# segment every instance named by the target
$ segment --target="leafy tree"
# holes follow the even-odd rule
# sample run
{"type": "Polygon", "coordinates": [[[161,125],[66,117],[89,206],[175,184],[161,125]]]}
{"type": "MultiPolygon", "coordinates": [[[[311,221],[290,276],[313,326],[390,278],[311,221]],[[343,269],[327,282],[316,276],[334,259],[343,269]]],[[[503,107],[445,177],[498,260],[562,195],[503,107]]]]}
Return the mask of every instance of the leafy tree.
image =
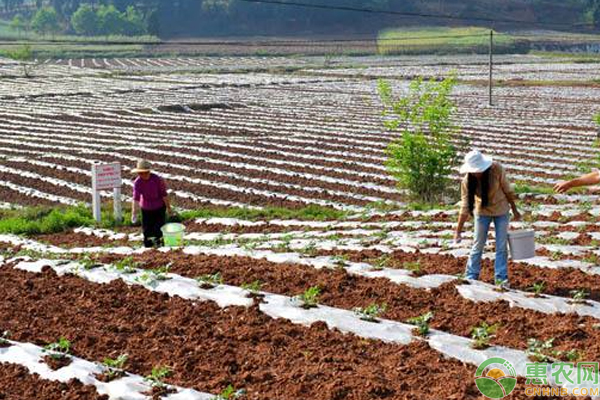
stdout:
{"type": "Polygon", "coordinates": [[[456,129],[451,120],[455,105],[450,95],[456,83],[456,78],[452,76],[441,82],[424,81],[421,77],[410,84],[408,95],[395,99],[390,83],[380,80],[378,84],[379,93],[384,106],[385,126],[390,130],[401,130],[401,136],[390,143],[386,150],[387,158],[386,165],[391,175],[396,178],[401,189],[406,189],[413,198],[421,202],[433,203],[441,200],[447,194],[452,183],[450,177],[459,160],[457,147],[452,143],[456,129]]]}
{"type": "Polygon", "coordinates": [[[11,28],[19,33],[19,35],[23,33],[22,32],[27,30],[27,22],[24,17],[19,14],[18,14],[11,20],[10,25],[11,28]]]}
{"type": "Polygon", "coordinates": [[[118,34],[122,34],[126,23],[125,18],[112,4],[108,6],[101,6],[98,11],[98,16],[100,20],[100,33],[105,35],[118,34]]]}
{"type": "Polygon", "coordinates": [[[146,25],[143,14],[135,9],[133,6],[128,6],[124,15],[124,24],[122,33],[132,36],[137,35],[141,35],[146,33],[146,25]]]}
{"type": "Polygon", "coordinates": [[[71,17],[71,24],[76,33],[82,35],[86,35],[90,36],[97,35],[100,29],[100,19],[96,12],[91,5],[87,4],[82,4],[77,10],[71,17]]]}
{"type": "Polygon", "coordinates": [[[31,27],[36,33],[43,34],[55,34],[59,32],[61,28],[58,15],[56,11],[53,7],[43,7],[38,10],[35,14],[31,22],[31,27]]]}

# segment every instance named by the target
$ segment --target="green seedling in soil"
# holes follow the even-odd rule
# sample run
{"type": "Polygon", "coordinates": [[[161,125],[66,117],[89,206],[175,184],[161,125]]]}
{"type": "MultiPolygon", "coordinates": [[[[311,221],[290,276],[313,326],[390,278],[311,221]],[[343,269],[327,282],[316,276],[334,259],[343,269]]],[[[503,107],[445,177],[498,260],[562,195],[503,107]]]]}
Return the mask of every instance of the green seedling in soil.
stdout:
{"type": "Polygon", "coordinates": [[[165,366],[160,366],[158,367],[153,367],[151,374],[145,377],[144,380],[148,382],[153,388],[159,388],[161,389],[166,387],[164,379],[168,377],[172,372],[170,368],[165,366]]]}
{"type": "Polygon", "coordinates": [[[490,342],[497,330],[498,324],[490,325],[485,322],[482,322],[479,326],[472,328],[471,333],[471,337],[474,341],[472,345],[473,349],[486,349],[490,346],[490,342]]]}
{"type": "Polygon", "coordinates": [[[9,344],[8,339],[9,339],[11,335],[9,331],[4,331],[0,336],[0,345],[5,345],[9,344]]]}
{"type": "Polygon", "coordinates": [[[291,251],[290,245],[293,238],[292,235],[284,235],[280,240],[280,241],[275,248],[277,250],[287,252],[291,251]]]}
{"type": "Polygon", "coordinates": [[[260,292],[262,288],[262,284],[260,280],[256,280],[251,283],[245,283],[241,285],[241,288],[248,291],[253,294],[256,294],[260,292]]]}
{"type": "Polygon", "coordinates": [[[104,359],[103,364],[106,368],[106,375],[110,381],[111,380],[123,374],[124,365],[125,365],[128,359],[128,354],[123,354],[115,359],[107,358],[104,359]]]}
{"type": "Polygon", "coordinates": [[[216,400],[229,400],[238,399],[244,396],[245,396],[246,392],[244,389],[236,390],[232,385],[228,385],[216,398],[216,400]]]}
{"type": "Polygon", "coordinates": [[[503,280],[495,280],[495,286],[494,291],[502,293],[508,292],[507,285],[507,281],[503,280]]]}
{"type": "Polygon", "coordinates": [[[557,352],[552,350],[554,338],[549,339],[545,341],[543,341],[533,338],[527,340],[528,348],[526,354],[532,361],[537,362],[547,362],[552,361],[554,355],[556,357],[557,352]]]}
{"type": "Polygon", "coordinates": [[[78,260],[78,262],[85,270],[89,270],[100,267],[103,264],[101,264],[96,260],[88,253],[86,253],[83,257],[78,260]]]}
{"type": "Polygon", "coordinates": [[[310,241],[304,248],[300,249],[300,253],[311,257],[315,255],[317,250],[315,241],[310,241]]]}
{"type": "Polygon", "coordinates": [[[404,262],[403,265],[403,269],[410,271],[413,275],[418,276],[422,275],[423,271],[422,272],[422,267],[420,261],[416,261],[412,262],[404,262]]]}
{"type": "Polygon", "coordinates": [[[374,303],[364,308],[356,308],[352,311],[362,320],[369,322],[377,322],[382,314],[386,312],[387,308],[386,304],[379,305],[374,303]]]}
{"type": "Polygon", "coordinates": [[[122,273],[127,274],[135,273],[137,268],[140,266],[140,263],[134,261],[134,259],[132,256],[128,256],[114,263],[114,267],[117,271],[122,273]]]}
{"type": "Polygon", "coordinates": [[[570,303],[575,304],[587,304],[586,300],[589,296],[589,291],[588,293],[585,289],[582,289],[578,290],[573,290],[569,292],[572,296],[572,300],[570,300],[570,303]]]}
{"type": "Polygon", "coordinates": [[[469,284],[469,283],[466,277],[466,273],[463,272],[455,275],[457,279],[457,283],[462,284],[469,284]]]}
{"type": "MultiPolygon", "coordinates": [[[[582,259],[583,262],[589,263],[594,265],[598,265],[600,260],[599,256],[597,254],[593,253],[589,253],[583,258],[582,259]]],[[[595,247],[598,247],[594,245],[592,245],[595,247]]]]}
{"type": "Polygon", "coordinates": [[[317,307],[319,297],[321,293],[321,289],[317,286],[313,286],[308,289],[300,295],[296,296],[296,300],[300,302],[302,308],[307,309],[317,307]]]}
{"type": "Polygon", "coordinates": [[[72,345],[70,341],[64,337],[61,337],[58,341],[50,344],[44,347],[44,350],[50,353],[49,356],[54,359],[58,360],[63,358],[69,355],[72,345]]]}
{"type": "Polygon", "coordinates": [[[349,258],[348,255],[337,255],[332,257],[332,261],[334,265],[335,268],[343,269],[343,268],[347,267],[349,258]]]}
{"type": "Polygon", "coordinates": [[[544,282],[539,282],[535,283],[529,288],[527,290],[533,293],[533,297],[538,298],[543,297],[542,294],[546,288],[546,283],[544,282]]]}
{"type": "Polygon", "coordinates": [[[553,261],[559,261],[563,257],[563,253],[560,251],[555,251],[551,254],[550,259],[553,261]]]}
{"type": "Polygon", "coordinates": [[[383,269],[388,267],[392,259],[389,255],[382,255],[374,261],[372,265],[372,269],[377,270],[383,270],[383,269]]]}
{"type": "Polygon", "coordinates": [[[414,325],[416,325],[416,330],[419,335],[424,337],[429,333],[430,329],[429,323],[434,315],[431,311],[420,316],[407,319],[407,323],[414,325]]]}
{"type": "Polygon", "coordinates": [[[559,237],[553,236],[547,236],[539,239],[539,243],[541,244],[556,245],[568,245],[572,242],[570,240],[559,237]]]}
{"type": "Polygon", "coordinates": [[[570,362],[574,362],[579,360],[582,358],[582,354],[577,350],[575,349],[574,349],[566,351],[560,353],[563,358],[570,362]]]}
{"type": "Polygon", "coordinates": [[[219,272],[212,274],[208,274],[197,277],[196,280],[201,286],[202,287],[213,287],[224,284],[224,280],[220,272],[219,272]]]}

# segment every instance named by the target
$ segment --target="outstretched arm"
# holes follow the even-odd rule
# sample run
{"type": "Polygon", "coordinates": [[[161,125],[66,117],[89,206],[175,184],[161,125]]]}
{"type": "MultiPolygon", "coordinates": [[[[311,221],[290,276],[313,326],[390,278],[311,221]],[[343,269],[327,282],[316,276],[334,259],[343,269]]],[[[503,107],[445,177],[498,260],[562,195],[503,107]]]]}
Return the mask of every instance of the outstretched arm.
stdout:
{"type": "Polygon", "coordinates": [[[554,190],[559,193],[565,193],[571,189],[578,187],[595,185],[600,183],[600,171],[595,171],[590,173],[583,175],[581,177],[573,179],[569,181],[565,181],[557,183],[554,187],[554,190]]]}

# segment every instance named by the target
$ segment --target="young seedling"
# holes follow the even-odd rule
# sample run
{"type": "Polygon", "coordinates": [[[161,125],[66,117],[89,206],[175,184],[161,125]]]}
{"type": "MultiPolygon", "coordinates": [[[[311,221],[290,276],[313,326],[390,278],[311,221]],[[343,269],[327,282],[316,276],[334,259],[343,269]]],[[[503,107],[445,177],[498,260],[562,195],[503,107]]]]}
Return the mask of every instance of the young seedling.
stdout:
{"type": "Polygon", "coordinates": [[[528,348],[526,354],[532,361],[537,362],[547,362],[552,361],[552,356],[558,354],[554,351],[552,351],[554,338],[549,339],[545,341],[543,341],[533,338],[527,340],[528,348]]]}
{"type": "Polygon", "coordinates": [[[387,308],[386,304],[379,305],[374,303],[364,308],[355,308],[354,313],[362,320],[369,322],[378,322],[381,315],[386,312],[387,308]]]}
{"type": "Polygon", "coordinates": [[[494,290],[497,292],[503,293],[508,292],[508,283],[506,280],[502,280],[496,279],[495,282],[495,286],[494,290]]]}
{"type": "Polygon", "coordinates": [[[372,265],[372,269],[375,270],[382,270],[388,267],[391,261],[391,257],[388,255],[383,255],[376,259],[375,259],[372,265]]]}
{"type": "MultiPolygon", "coordinates": [[[[585,256],[581,261],[595,265],[596,265],[600,264],[600,259],[598,255],[594,253],[589,253],[589,254],[585,256]]],[[[589,244],[595,247],[598,247],[593,244],[589,244]]]]}
{"type": "Polygon", "coordinates": [[[261,281],[257,280],[256,280],[251,283],[245,283],[241,285],[242,289],[246,290],[252,294],[258,294],[261,290],[262,289],[262,285],[261,281]]]}
{"type": "Polygon", "coordinates": [[[417,276],[421,276],[423,273],[420,261],[416,261],[412,262],[404,262],[403,265],[403,269],[410,271],[413,275],[417,276]]]}
{"type": "Polygon", "coordinates": [[[112,380],[117,377],[123,375],[123,370],[126,363],[128,359],[128,354],[123,354],[115,359],[107,358],[104,359],[103,364],[106,368],[106,375],[109,380],[112,380]]]}
{"type": "Polygon", "coordinates": [[[310,241],[305,247],[300,250],[300,253],[308,256],[311,257],[315,255],[317,250],[315,241],[310,241]]]}
{"type": "Polygon", "coordinates": [[[428,312],[420,316],[408,319],[407,323],[414,325],[416,325],[416,332],[421,336],[427,336],[430,330],[429,322],[431,321],[434,315],[432,312],[428,312]]]}
{"type": "Polygon", "coordinates": [[[202,276],[196,278],[196,280],[199,284],[201,288],[206,289],[214,288],[215,287],[224,283],[224,281],[220,272],[216,272],[218,273],[202,275],[202,276]]]}
{"type": "Polygon", "coordinates": [[[322,290],[317,286],[315,286],[308,289],[302,294],[295,297],[295,300],[299,302],[301,307],[305,309],[309,309],[312,308],[317,307],[318,303],[318,299],[322,290]]]}
{"type": "Polygon", "coordinates": [[[333,264],[336,269],[344,269],[348,264],[348,256],[346,255],[337,255],[332,257],[333,264]]]}
{"type": "Polygon", "coordinates": [[[551,254],[550,259],[553,261],[559,261],[563,257],[563,253],[562,252],[557,250],[558,251],[555,251],[551,254]]]}
{"type": "Polygon", "coordinates": [[[574,290],[570,291],[571,297],[572,295],[572,300],[569,301],[569,303],[574,304],[588,304],[586,300],[589,296],[589,291],[588,293],[585,289],[581,289],[579,290],[574,290]]]}
{"type": "Polygon", "coordinates": [[[472,345],[473,349],[485,349],[489,347],[491,339],[495,336],[494,334],[497,330],[497,324],[491,325],[487,324],[486,322],[482,322],[479,326],[472,328],[471,337],[474,341],[472,345]]]}
{"type": "Polygon", "coordinates": [[[292,235],[285,235],[279,240],[281,240],[279,244],[275,247],[277,251],[278,250],[284,252],[289,252],[291,251],[291,247],[290,247],[292,239],[292,235]]]}
{"type": "Polygon", "coordinates": [[[9,331],[5,331],[0,334],[0,347],[4,347],[10,345],[10,342],[7,340],[9,339],[11,334],[10,333],[9,331]]]}
{"type": "Polygon", "coordinates": [[[469,282],[466,277],[466,275],[463,271],[462,273],[456,274],[457,282],[459,284],[468,285],[469,283],[469,282]]]}
{"type": "Polygon", "coordinates": [[[122,273],[127,274],[135,273],[140,264],[137,261],[136,263],[131,255],[120,260],[115,263],[114,262],[114,267],[117,271],[122,273]]]}
{"type": "Polygon", "coordinates": [[[242,397],[247,393],[244,389],[236,390],[232,385],[228,385],[216,398],[216,400],[231,400],[238,399],[242,397]]]}
{"type": "Polygon", "coordinates": [[[566,360],[570,362],[574,362],[580,360],[582,357],[581,353],[577,350],[576,349],[572,349],[564,352],[561,352],[561,354],[566,360]]]}
{"type": "Polygon", "coordinates": [[[171,375],[172,372],[170,368],[165,366],[159,366],[157,367],[153,367],[151,374],[145,377],[144,380],[148,382],[153,388],[157,388],[162,389],[166,387],[164,379],[171,375]]]}
{"type": "Polygon", "coordinates": [[[85,270],[89,270],[100,267],[102,264],[98,262],[88,253],[86,253],[82,258],[78,260],[79,263],[85,270]]]}
{"type": "Polygon", "coordinates": [[[50,344],[44,347],[44,350],[48,352],[50,357],[56,360],[65,358],[69,355],[72,345],[70,341],[64,337],[61,337],[58,341],[50,344]]]}
{"type": "Polygon", "coordinates": [[[544,297],[542,294],[546,288],[546,286],[545,282],[536,282],[538,283],[534,283],[530,288],[526,289],[534,294],[531,295],[535,298],[540,298],[544,297]]]}

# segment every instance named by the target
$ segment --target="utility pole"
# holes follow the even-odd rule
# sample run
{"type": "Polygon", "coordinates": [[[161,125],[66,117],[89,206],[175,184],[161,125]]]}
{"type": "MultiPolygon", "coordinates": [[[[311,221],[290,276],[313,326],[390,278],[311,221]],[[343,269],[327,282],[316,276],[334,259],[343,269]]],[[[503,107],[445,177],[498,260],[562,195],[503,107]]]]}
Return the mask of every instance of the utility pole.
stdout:
{"type": "Polygon", "coordinates": [[[494,45],[493,40],[493,34],[494,36],[493,30],[490,30],[489,54],[489,107],[493,106],[493,50],[494,52],[493,45],[494,45]]]}

